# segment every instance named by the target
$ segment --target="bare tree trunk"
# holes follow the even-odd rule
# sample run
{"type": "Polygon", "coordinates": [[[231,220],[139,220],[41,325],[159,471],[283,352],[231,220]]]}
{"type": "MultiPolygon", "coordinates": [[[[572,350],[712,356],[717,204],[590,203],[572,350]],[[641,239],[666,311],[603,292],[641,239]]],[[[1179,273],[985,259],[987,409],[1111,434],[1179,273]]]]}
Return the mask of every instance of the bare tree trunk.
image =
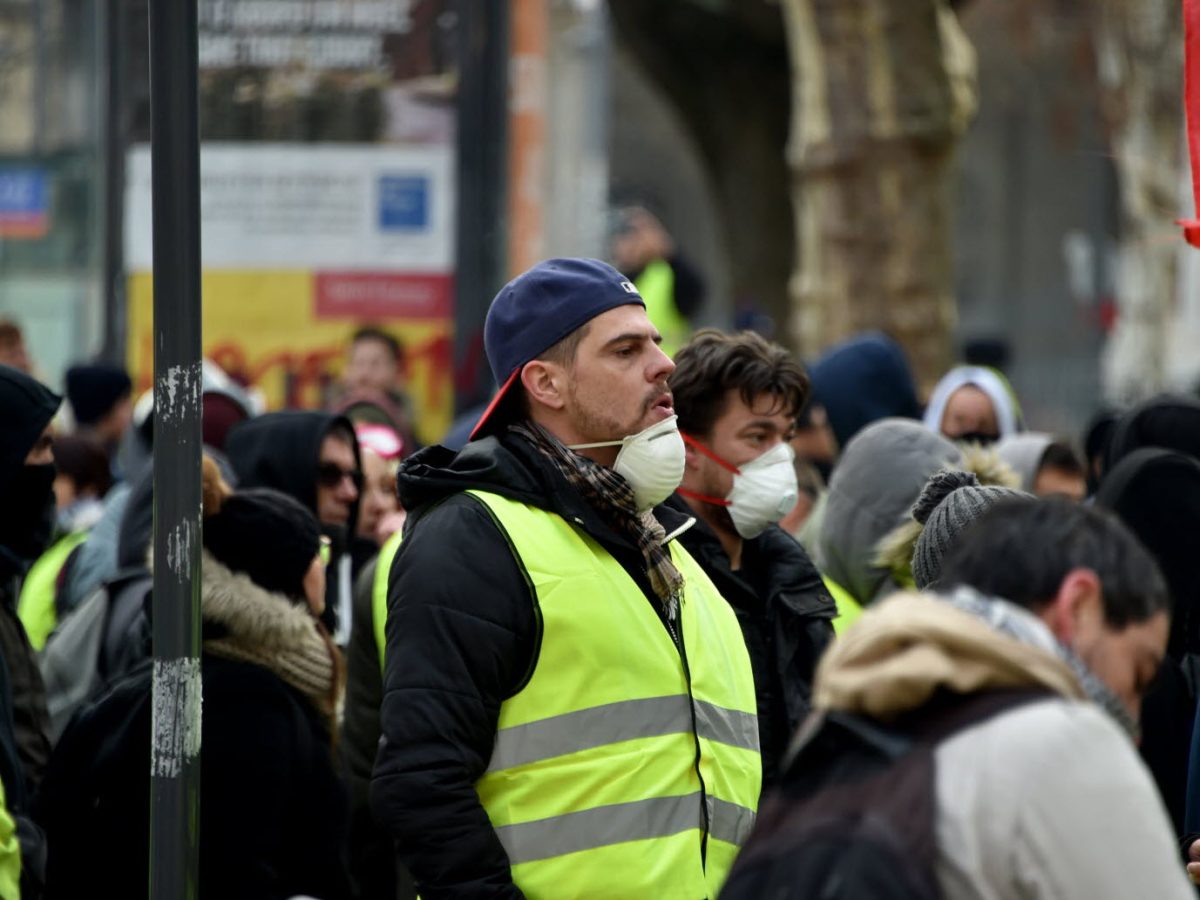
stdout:
{"type": "Polygon", "coordinates": [[[793,74],[792,124],[788,152],[797,238],[797,265],[790,284],[795,342],[808,356],[857,331],[879,327],[905,346],[921,386],[928,388],[951,362],[955,306],[952,288],[952,184],[954,151],[976,108],[974,51],[946,0],[783,0],[793,74]]]}
{"type": "Polygon", "coordinates": [[[1110,401],[1129,402],[1151,395],[1167,386],[1168,336],[1177,289],[1177,266],[1180,234],[1173,222],[1180,212],[1179,174],[1182,161],[1182,29],[1179,0],[1099,0],[1097,45],[1103,106],[1118,174],[1121,209],[1121,233],[1117,277],[1118,316],[1104,359],[1104,386],[1110,401]]]}

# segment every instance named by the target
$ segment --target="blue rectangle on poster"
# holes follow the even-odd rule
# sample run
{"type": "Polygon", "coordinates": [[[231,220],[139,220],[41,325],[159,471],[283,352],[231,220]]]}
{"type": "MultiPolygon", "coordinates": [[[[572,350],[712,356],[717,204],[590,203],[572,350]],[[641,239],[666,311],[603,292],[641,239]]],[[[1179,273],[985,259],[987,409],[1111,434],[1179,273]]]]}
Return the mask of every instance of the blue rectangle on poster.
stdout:
{"type": "Polygon", "coordinates": [[[47,174],[42,168],[0,168],[0,237],[35,238],[43,237],[48,231],[49,218],[48,201],[49,195],[47,174]]]}
{"type": "Polygon", "coordinates": [[[429,177],[421,175],[381,175],[378,184],[378,220],[380,228],[383,232],[425,230],[429,225],[429,177]]]}

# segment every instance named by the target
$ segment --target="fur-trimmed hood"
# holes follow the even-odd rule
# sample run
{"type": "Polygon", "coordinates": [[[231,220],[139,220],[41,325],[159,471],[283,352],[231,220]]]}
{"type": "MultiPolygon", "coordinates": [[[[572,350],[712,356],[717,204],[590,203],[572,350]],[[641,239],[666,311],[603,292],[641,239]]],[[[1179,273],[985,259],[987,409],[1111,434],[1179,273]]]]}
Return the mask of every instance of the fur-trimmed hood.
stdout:
{"type": "Polygon", "coordinates": [[[262,665],[307,697],[330,722],[331,728],[341,707],[345,679],[343,659],[324,628],[307,609],[283,595],[266,591],[244,574],[232,571],[204,549],[202,559],[202,617],[209,631],[221,632],[203,640],[205,652],[262,665]]]}

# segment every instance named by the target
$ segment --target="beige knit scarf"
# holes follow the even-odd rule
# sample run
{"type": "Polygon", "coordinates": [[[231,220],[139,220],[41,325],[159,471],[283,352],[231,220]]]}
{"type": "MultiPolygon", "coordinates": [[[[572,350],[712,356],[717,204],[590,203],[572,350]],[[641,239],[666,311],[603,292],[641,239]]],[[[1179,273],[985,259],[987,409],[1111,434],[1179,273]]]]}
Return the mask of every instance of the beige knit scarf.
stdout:
{"type": "Polygon", "coordinates": [[[263,666],[304,695],[324,717],[332,735],[336,733],[345,684],[345,668],[342,656],[324,627],[302,606],[282,595],[265,591],[244,574],[233,572],[205,550],[202,561],[202,615],[205,621],[223,626],[225,635],[203,641],[205,651],[220,656],[263,666]]]}

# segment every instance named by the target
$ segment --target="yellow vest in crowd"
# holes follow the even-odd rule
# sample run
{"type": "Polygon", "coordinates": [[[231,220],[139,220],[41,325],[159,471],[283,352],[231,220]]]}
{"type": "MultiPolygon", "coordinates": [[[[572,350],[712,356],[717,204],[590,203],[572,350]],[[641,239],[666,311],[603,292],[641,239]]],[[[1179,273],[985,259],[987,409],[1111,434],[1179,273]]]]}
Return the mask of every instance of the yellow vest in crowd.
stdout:
{"type": "Polygon", "coordinates": [[[31,645],[37,652],[43,649],[49,636],[57,625],[57,585],[58,577],[72,552],[87,539],[89,532],[85,530],[71,533],[63,537],[50,547],[31,567],[23,583],[18,602],[17,614],[25,629],[31,645]]]}
{"type": "Polygon", "coordinates": [[[673,357],[675,353],[689,338],[691,331],[690,323],[679,311],[675,301],[675,278],[673,269],[667,261],[659,259],[649,263],[634,282],[646,305],[647,316],[663,337],[661,348],[667,355],[673,357]]]}
{"type": "Polygon", "coordinates": [[[863,611],[862,605],[843,587],[828,576],[823,575],[822,579],[827,589],[834,600],[837,608],[837,614],[832,623],[836,634],[840,636],[860,617],[863,611]]]}
{"type": "MultiPolygon", "coordinates": [[[[671,555],[686,582],[677,623],[687,656],[687,667],[655,610],[622,566],[591,537],[554,514],[489,493],[470,491],[484,503],[509,540],[535,594],[542,634],[536,665],[525,687],[501,705],[495,748],[487,771],[477,784],[477,792],[510,859],[514,883],[531,899],[581,895],[591,898],[715,898],[753,824],[761,783],[755,692],[748,654],[734,613],[689,554],[672,542],[671,555]]],[[[392,540],[381,556],[375,584],[376,636],[386,615],[386,580],[399,541],[392,540]]]]}
{"type": "Polygon", "coordinates": [[[0,900],[20,900],[21,857],[15,821],[6,808],[6,796],[4,786],[0,783],[0,900]]]}

